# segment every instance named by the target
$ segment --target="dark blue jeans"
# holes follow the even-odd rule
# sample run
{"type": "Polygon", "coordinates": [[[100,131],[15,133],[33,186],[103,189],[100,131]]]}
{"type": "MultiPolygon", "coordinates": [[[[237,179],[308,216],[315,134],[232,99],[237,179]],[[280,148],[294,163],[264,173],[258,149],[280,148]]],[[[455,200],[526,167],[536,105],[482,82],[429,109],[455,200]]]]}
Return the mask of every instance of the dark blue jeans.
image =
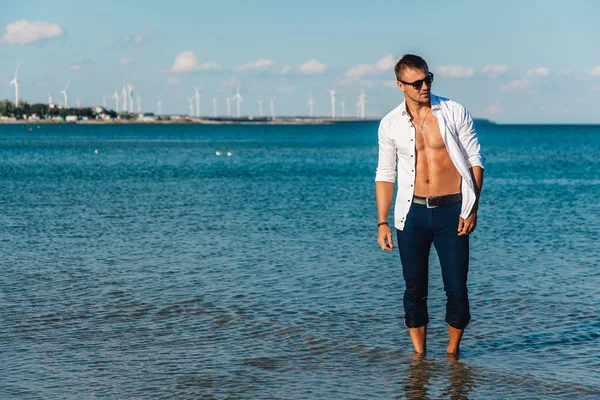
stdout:
{"type": "Polygon", "coordinates": [[[397,230],[398,244],[406,287],[403,301],[405,313],[405,325],[411,329],[429,324],[429,318],[427,305],[428,289],[428,273],[430,249],[432,242],[436,250],[440,261],[445,292],[447,297],[446,310],[446,322],[453,327],[460,329],[466,328],[470,320],[469,304],[467,290],[467,280],[469,256],[469,235],[459,236],[457,231],[461,206],[461,202],[437,208],[428,208],[424,205],[412,204],[406,218],[404,230],[397,230]]]}

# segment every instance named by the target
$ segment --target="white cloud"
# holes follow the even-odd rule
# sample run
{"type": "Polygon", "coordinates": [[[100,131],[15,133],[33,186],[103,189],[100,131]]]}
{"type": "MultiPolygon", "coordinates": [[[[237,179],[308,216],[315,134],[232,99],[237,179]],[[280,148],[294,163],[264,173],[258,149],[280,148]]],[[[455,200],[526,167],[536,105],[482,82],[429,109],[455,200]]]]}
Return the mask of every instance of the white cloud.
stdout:
{"type": "Polygon", "coordinates": [[[234,71],[257,70],[267,70],[273,67],[275,64],[274,60],[258,58],[257,60],[233,67],[234,71]]]}
{"type": "Polygon", "coordinates": [[[284,68],[283,66],[279,72],[279,73],[283,75],[288,74],[291,70],[292,69],[291,65],[285,65],[284,68]]]}
{"type": "Polygon", "coordinates": [[[347,71],[345,75],[349,78],[358,79],[365,75],[377,75],[383,72],[392,72],[396,62],[392,54],[388,54],[383,58],[373,65],[367,64],[359,64],[351,68],[347,71]]]}
{"type": "Polygon", "coordinates": [[[496,65],[492,64],[494,65],[489,65],[485,66],[482,70],[482,73],[486,75],[490,78],[494,78],[498,76],[507,72],[509,68],[505,65],[496,65]]]}
{"type": "Polygon", "coordinates": [[[29,22],[25,20],[20,20],[6,26],[2,41],[9,44],[30,44],[41,40],[58,38],[64,34],[64,32],[58,24],[45,22],[29,22]]]}
{"type": "Polygon", "coordinates": [[[186,51],[179,54],[176,58],[170,69],[163,71],[164,72],[180,73],[184,73],[196,71],[217,71],[222,69],[221,65],[215,62],[211,62],[199,63],[194,53],[190,51],[186,51]]]}
{"type": "Polygon", "coordinates": [[[358,79],[364,75],[375,75],[380,71],[373,65],[364,64],[360,64],[351,68],[347,71],[345,75],[350,78],[358,79]]]}
{"type": "Polygon", "coordinates": [[[600,65],[599,65],[595,67],[591,70],[591,74],[594,75],[600,75],[600,65]]]}
{"type": "Polygon", "coordinates": [[[124,65],[129,64],[130,64],[134,61],[130,58],[126,57],[120,59],[120,64],[124,65]]]}
{"type": "Polygon", "coordinates": [[[227,79],[226,79],[221,82],[222,85],[226,87],[231,87],[236,85],[239,81],[236,77],[231,77],[227,79]]]}
{"type": "Polygon", "coordinates": [[[388,54],[383,58],[376,63],[375,67],[381,71],[389,70],[394,68],[396,64],[396,60],[394,58],[392,54],[388,54]]]}
{"type": "Polygon", "coordinates": [[[298,69],[299,73],[304,74],[317,74],[322,73],[326,70],[327,66],[327,64],[321,63],[319,62],[315,59],[308,61],[299,66],[298,69]]]}
{"type": "Polygon", "coordinates": [[[524,78],[521,79],[512,81],[508,83],[500,85],[499,90],[502,91],[506,92],[522,90],[529,89],[531,88],[533,83],[531,80],[524,78]]]}
{"type": "Polygon", "coordinates": [[[549,75],[550,71],[550,69],[546,67],[537,67],[539,68],[530,69],[527,74],[527,76],[545,76],[549,75]]]}
{"type": "Polygon", "coordinates": [[[169,77],[167,80],[167,84],[170,86],[175,86],[180,84],[180,79],[173,77],[169,77]]]}
{"type": "Polygon", "coordinates": [[[295,92],[296,91],[296,87],[291,85],[283,87],[277,89],[277,91],[278,93],[291,94],[295,92]]]}
{"type": "Polygon", "coordinates": [[[502,108],[496,105],[489,105],[485,110],[486,113],[494,115],[497,115],[502,113],[502,108]]]}
{"type": "Polygon", "coordinates": [[[81,70],[81,64],[74,64],[68,67],[70,68],[68,69],[73,70],[81,70]]]}
{"type": "Polygon", "coordinates": [[[436,73],[443,77],[460,78],[473,77],[475,73],[474,68],[454,65],[443,65],[439,66],[435,69],[436,73]]]}

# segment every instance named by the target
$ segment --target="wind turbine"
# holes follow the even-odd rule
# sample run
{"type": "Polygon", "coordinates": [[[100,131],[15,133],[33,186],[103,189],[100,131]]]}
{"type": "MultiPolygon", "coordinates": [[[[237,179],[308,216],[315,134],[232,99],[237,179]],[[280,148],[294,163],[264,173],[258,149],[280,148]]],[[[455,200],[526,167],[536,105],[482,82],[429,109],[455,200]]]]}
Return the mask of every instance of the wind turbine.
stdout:
{"type": "MultiPolygon", "coordinates": [[[[132,113],[133,113],[133,90],[135,87],[130,83],[131,84],[127,84],[127,90],[129,101],[129,112],[132,113]]],[[[133,77],[132,80],[133,82],[133,77]]]]}
{"type": "Polygon", "coordinates": [[[236,94],[233,96],[233,100],[237,100],[237,118],[240,118],[240,115],[241,101],[243,101],[243,99],[240,93],[240,88],[241,84],[239,83],[238,83],[237,90],[236,94]]]}
{"type": "Polygon", "coordinates": [[[359,118],[360,118],[360,111],[361,107],[360,98],[359,99],[356,103],[356,117],[359,118]]]}
{"type": "Polygon", "coordinates": [[[335,119],[336,96],[335,98],[336,92],[334,88],[333,87],[330,91],[329,89],[331,104],[331,111],[332,117],[331,115],[332,120],[334,117],[335,119]]]}
{"type": "Polygon", "coordinates": [[[137,110],[138,114],[140,114],[142,113],[141,100],[140,95],[138,94],[136,99],[137,101],[137,110]]]}
{"type": "Polygon", "coordinates": [[[120,98],[119,93],[117,88],[116,86],[115,91],[112,97],[114,100],[115,98],[115,110],[118,114],[119,110],[119,102],[120,98]]]}
{"type": "Polygon", "coordinates": [[[51,93],[48,93],[48,102],[49,106],[51,104],[53,104],[53,99],[51,93]]]}
{"type": "Polygon", "coordinates": [[[363,120],[365,117],[365,108],[367,95],[364,92],[362,88],[361,89],[361,93],[359,97],[360,109],[360,116],[363,120]]]}
{"type": "Polygon", "coordinates": [[[9,84],[10,85],[14,85],[15,87],[15,107],[19,107],[19,84],[20,80],[18,78],[18,70],[20,62],[20,60],[17,64],[17,66],[15,71],[15,75],[13,79],[9,84]]]}
{"type": "Polygon", "coordinates": [[[262,105],[263,107],[263,101],[261,100],[257,100],[257,102],[259,109],[259,118],[262,118],[263,114],[263,110],[262,105]]]}
{"type": "Polygon", "coordinates": [[[122,102],[122,112],[127,112],[127,107],[128,103],[127,98],[128,93],[125,84],[124,85],[121,92],[122,102]]]}
{"type": "Polygon", "coordinates": [[[199,89],[195,87],[195,91],[194,98],[196,102],[196,116],[199,117],[200,117],[200,93],[201,93],[199,89]]]}
{"type": "Polygon", "coordinates": [[[189,116],[192,117],[193,115],[193,103],[194,97],[189,97],[191,98],[187,98],[189,105],[189,116]]]}
{"type": "Polygon", "coordinates": [[[309,111],[309,116],[312,117],[313,117],[314,105],[315,101],[313,99],[311,94],[309,94],[309,99],[308,103],[309,111]]]}
{"type": "Polygon", "coordinates": [[[343,99],[342,99],[339,104],[341,109],[341,117],[344,118],[345,118],[345,103],[343,99]]]}
{"type": "Polygon", "coordinates": [[[157,111],[157,115],[162,115],[162,103],[160,99],[159,99],[157,103],[156,102],[157,111]]]}
{"type": "Polygon", "coordinates": [[[103,108],[106,109],[107,107],[107,101],[106,97],[103,97],[103,108]]]}
{"type": "Polygon", "coordinates": [[[66,85],[64,90],[60,91],[61,95],[62,93],[64,97],[64,108],[68,108],[68,89],[70,82],[69,80],[66,85]]]}
{"type": "Polygon", "coordinates": [[[270,108],[271,118],[275,119],[275,100],[272,98],[270,98],[270,108]]]}
{"type": "Polygon", "coordinates": [[[226,99],[227,107],[227,114],[228,118],[231,118],[231,97],[227,97],[226,99]]]}
{"type": "Polygon", "coordinates": [[[217,98],[213,98],[212,103],[213,101],[213,117],[217,118],[217,98]]]}
{"type": "Polygon", "coordinates": [[[79,108],[77,109],[81,108],[80,100],[78,99],[76,99],[77,108],[79,108]]]}

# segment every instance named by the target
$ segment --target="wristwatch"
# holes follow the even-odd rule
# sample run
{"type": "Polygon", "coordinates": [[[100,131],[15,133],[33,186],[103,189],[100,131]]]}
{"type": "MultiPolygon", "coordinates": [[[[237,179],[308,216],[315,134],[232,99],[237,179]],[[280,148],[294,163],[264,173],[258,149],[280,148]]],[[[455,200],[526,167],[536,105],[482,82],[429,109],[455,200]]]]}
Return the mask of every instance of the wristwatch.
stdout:
{"type": "Polygon", "coordinates": [[[381,226],[382,225],[387,225],[389,226],[387,221],[382,222],[378,223],[377,227],[381,226]]]}

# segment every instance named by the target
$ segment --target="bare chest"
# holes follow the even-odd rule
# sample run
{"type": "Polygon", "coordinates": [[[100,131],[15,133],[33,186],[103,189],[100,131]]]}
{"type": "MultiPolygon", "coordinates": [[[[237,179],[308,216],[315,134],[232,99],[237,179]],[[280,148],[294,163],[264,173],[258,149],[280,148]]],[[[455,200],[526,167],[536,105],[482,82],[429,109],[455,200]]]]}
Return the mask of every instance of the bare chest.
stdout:
{"type": "Polygon", "coordinates": [[[430,117],[422,124],[423,130],[421,130],[421,124],[415,124],[415,147],[417,152],[437,152],[442,151],[446,152],[446,146],[442,137],[437,118],[433,117],[430,117]]]}

